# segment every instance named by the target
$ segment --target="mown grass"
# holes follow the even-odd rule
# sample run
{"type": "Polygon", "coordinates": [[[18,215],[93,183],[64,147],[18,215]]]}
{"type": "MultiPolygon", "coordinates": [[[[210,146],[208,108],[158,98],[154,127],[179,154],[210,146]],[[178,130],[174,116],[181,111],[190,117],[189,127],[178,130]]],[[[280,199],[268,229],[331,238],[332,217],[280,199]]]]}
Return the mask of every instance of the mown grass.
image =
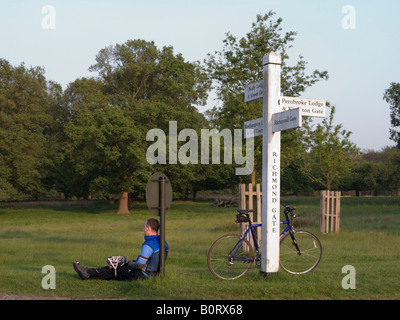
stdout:
{"type": "Polygon", "coordinates": [[[207,252],[213,241],[223,234],[238,232],[234,208],[215,208],[205,202],[175,202],[167,214],[167,231],[166,238],[170,247],[165,276],[149,281],[120,282],[116,281],[81,281],[71,266],[78,259],[82,264],[93,267],[103,265],[108,255],[124,255],[133,260],[139,253],[143,238],[143,221],[153,216],[144,204],[135,205],[130,215],[116,215],[116,206],[94,202],[91,207],[74,207],[68,206],[25,208],[0,208],[0,293],[37,296],[56,296],[77,299],[255,299],[400,299],[400,275],[398,268],[400,257],[400,198],[343,198],[341,207],[342,217],[339,234],[320,235],[319,230],[319,198],[291,198],[281,199],[296,206],[300,217],[296,223],[297,228],[310,230],[320,237],[323,248],[323,257],[319,266],[311,273],[300,276],[289,275],[283,271],[263,277],[259,276],[259,269],[254,268],[243,278],[233,281],[216,280],[207,269],[207,252]],[[44,275],[41,271],[44,265],[53,265],[56,270],[56,290],[44,290],[40,284],[44,275]],[[342,288],[342,267],[350,264],[356,269],[356,290],[342,288]]]}

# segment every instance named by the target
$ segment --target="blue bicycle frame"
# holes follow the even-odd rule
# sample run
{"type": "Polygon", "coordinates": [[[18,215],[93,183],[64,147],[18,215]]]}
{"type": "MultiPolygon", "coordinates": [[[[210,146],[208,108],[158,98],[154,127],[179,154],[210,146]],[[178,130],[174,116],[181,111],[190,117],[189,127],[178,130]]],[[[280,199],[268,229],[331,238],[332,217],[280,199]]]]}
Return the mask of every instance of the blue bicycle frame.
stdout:
{"type": "MultiPolygon", "coordinates": [[[[240,257],[236,257],[237,252],[242,245],[244,241],[247,237],[249,233],[251,234],[255,248],[256,252],[258,252],[259,248],[258,243],[254,234],[254,233],[253,229],[262,226],[262,224],[250,224],[250,225],[244,234],[242,234],[242,237],[231,251],[228,256],[235,257],[234,260],[239,261],[247,261],[248,259],[249,258],[240,257]]],[[[292,228],[291,227],[290,221],[287,217],[287,220],[279,222],[281,223],[279,224],[286,224],[287,226],[284,230],[280,235],[280,238],[288,231],[292,228]]]]}

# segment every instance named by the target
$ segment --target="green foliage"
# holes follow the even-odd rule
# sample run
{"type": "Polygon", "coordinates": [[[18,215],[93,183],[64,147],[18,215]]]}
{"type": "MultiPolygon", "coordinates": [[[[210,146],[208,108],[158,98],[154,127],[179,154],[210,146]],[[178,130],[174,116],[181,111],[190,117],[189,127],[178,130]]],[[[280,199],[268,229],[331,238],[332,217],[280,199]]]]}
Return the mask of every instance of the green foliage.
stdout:
{"type": "MultiPolygon", "coordinates": [[[[90,182],[88,192],[113,194],[125,191],[136,194],[143,193],[148,179],[157,168],[149,165],[146,159],[146,150],[149,145],[146,140],[146,134],[150,129],[159,128],[168,134],[169,121],[177,121],[179,128],[189,127],[198,131],[207,124],[203,116],[199,114],[194,105],[203,104],[207,96],[208,80],[198,64],[186,62],[180,54],[174,55],[172,47],[165,47],[160,51],[154,43],[141,40],[131,40],[122,45],[109,46],[101,50],[96,58],[96,63],[89,70],[98,72],[98,79],[80,79],[71,84],[66,91],[66,104],[71,115],[71,121],[66,124],[66,134],[71,142],[68,147],[77,171],[85,180],[90,182]]],[[[172,169],[162,168],[176,184],[175,192],[182,193],[189,184],[197,179],[197,174],[193,167],[177,165],[172,169]]]]}
{"type": "Polygon", "coordinates": [[[22,64],[16,67],[11,66],[8,61],[0,58],[0,200],[33,198],[46,191],[43,181],[52,163],[51,159],[55,149],[58,137],[53,131],[57,129],[56,116],[59,112],[58,103],[61,93],[60,86],[45,79],[44,70],[38,67],[27,68],[22,64]]]}
{"type": "Polygon", "coordinates": [[[400,123],[400,83],[393,82],[387,90],[386,89],[384,95],[384,99],[390,106],[390,114],[391,124],[390,135],[390,139],[397,143],[397,147],[400,148],[400,129],[399,131],[400,123]]]}
{"type": "Polygon", "coordinates": [[[392,194],[396,195],[400,186],[400,149],[393,147],[386,147],[380,152],[368,150],[361,154],[358,160],[358,165],[355,170],[350,189],[356,190],[358,194],[363,193],[365,191],[369,192],[373,191],[373,194],[392,194]]]}
{"type": "Polygon", "coordinates": [[[146,160],[143,152],[136,152],[143,149],[145,145],[141,130],[130,117],[127,117],[123,109],[111,103],[112,97],[102,94],[103,85],[98,81],[91,79],[80,79],[71,84],[66,93],[71,119],[65,126],[65,131],[69,142],[66,146],[68,157],[75,166],[77,174],[84,177],[84,181],[90,182],[87,192],[112,194],[125,190],[133,191],[142,186],[138,185],[142,179],[138,179],[146,169],[146,160]]]}
{"type": "Polygon", "coordinates": [[[101,50],[96,57],[96,64],[92,65],[89,70],[98,72],[99,78],[105,85],[105,93],[113,95],[113,102],[122,107],[132,106],[137,101],[144,100],[162,103],[181,110],[192,109],[194,105],[204,104],[207,98],[208,80],[206,75],[197,63],[186,62],[180,53],[175,55],[171,46],[165,47],[161,50],[157,48],[153,42],[147,42],[143,40],[130,40],[125,43],[107,47],[101,50]]]}
{"type": "MultiPolygon", "coordinates": [[[[289,57],[288,53],[296,36],[296,32],[282,32],[282,18],[274,19],[275,13],[271,11],[266,14],[257,16],[256,21],[252,24],[251,31],[244,37],[239,39],[227,32],[222,51],[218,51],[213,55],[209,54],[205,62],[214,84],[214,88],[222,105],[214,107],[206,113],[212,124],[220,128],[243,128],[243,122],[262,117],[262,100],[256,100],[246,103],[244,102],[243,89],[246,85],[263,79],[263,57],[272,51],[278,53],[282,58],[282,80],[281,87],[283,95],[292,96],[298,96],[309,87],[320,81],[328,79],[328,72],[315,70],[310,74],[306,73],[306,63],[302,57],[293,65],[288,65],[289,57]]],[[[284,175],[287,167],[294,166],[298,159],[304,156],[305,149],[301,143],[303,132],[300,130],[293,130],[282,133],[282,162],[281,167],[284,175]]],[[[255,139],[255,167],[258,174],[254,172],[255,180],[259,180],[261,176],[261,161],[262,139],[255,139]]],[[[304,120],[304,126],[308,124],[309,120],[304,120]]],[[[301,172],[300,167],[295,170],[301,172]]]]}
{"type": "Polygon", "coordinates": [[[359,149],[349,139],[351,132],[343,129],[342,125],[333,125],[333,120],[336,107],[332,106],[330,114],[328,118],[323,119],[322,123],[317,125],[315,130],[309,130],[306,142],[306,146],[309,151],[303,161],[303,168],[308,176],[315,182],[321,185],[323,189],[328,190],[340,188],[340,183],[344,181],[354,170],[357,164],[355,156],[359,153],[359,149]]]}
{"type": "MultiPolygon", "coordinates": [[[[209,115],[216,119],[219,113],[225,114],[229,112],[230,108],[237,108],[237,106],[230,106],[230,98],[239,103],[244,104],[243,100],[243,89],[245,85],[263,79],[263,57],[270,52],[276,52],[282,57],[282,92],[286,95],[298,95],[317,82],[328,78],[327,71],[321,72],[316,70],[310,75],[305,74],[306,63],[300,55],[299,60],[293,67],[287,64],[289,59],[288,50],[292,47],[291,43],[295,40],[296,32],[288,32],[282,35],[282,29],[281,24],[283,20],[279,17],[275,22],[273,19],[275,13],[271,11],[264,15],[257,15],[257,19],[252,25],[251,31],[245,37],[238,39],[228,32],[226,38],[223,42],[224,46],[223,50],[215,53],[215,55],[209,54],[206,63],[211,77],[215,83],[215,87],[219,98],[225,105],[221,108],[214,108],[209,115]]],[[[230,118],[228,123],[241,127],[243,121],[250,120],[256,115],[249,114],[251,109],[254,109],[254,105],[246,108],[243,104],[244,111],[240,112],[241,122],[238,123],[230,118]]],[[[234,115],[233,111],[230,115],[234,115]]]]}
{"type": "Polygon", "coordinates": [[[383,163],[381,185],[385,186],[385,189],[389,191],[396,190],[400,189],[400,150],[397,148],[393,148],[387,150],[383,163]]]}
{"type": "MultiPolygon", "coordinates": [[[[307,63],[301,55],[294,63],[288,56],[297,32],[282,32],[282,18],[275,19],[275,13],[271,11],[263,15],[258,15],[249,32],[240,39],[228,32],[221,51],[210,54],[203,63],[186,61],[181,54],[176,54],[170,45],[159,49],[154,43],[143,40],[129,40],[122,44],[111,45],[100,50],[90,70],[95,73],[95,77],[78,79],[70,83],[65,91],[56,83],[46,80],[44,68],[39,67],[11,66],[8,61],[0,58],[0,201],[28,199],[62,192],[68,197],[88,197],[91,193],[104,199],[121,192],[129,192],[134,195],[143,195],[148,178],[156,171],[165,172],[173,183],[174,196],[183,197],[207,189],[235,189],[238,183],[261,182],[261,137],[255,138],[254,169],[252,176],[236,176],[234,165],[204,164],[149,164],[146,159],[146,150],[153,142],[145,140],[149,129],[159,128],[167,134],[167,145],[173,137],[169,133],[169,121],[177,121],[178,133],[185,128],[193,129],[201,138],[201,129],[215,128],[232,130],[242,128],[245,121],[262,117],[262,103],[260,99],[245,104],[243,97],[243,89],[245,85],[262,79],[262,57],[273,50],[282,56],[282,94],[289,96],[297,96],[319,81],[328,79],[327,71],[314,70],[309,74],[306,69],[307,63]],[[220,103],[203,115],[195,107],[205,104],[212,83],[220,103]]],[[[333,126],[334,107],[329,117],[315,127],[311,119],[303,119],[303,128],[281,132],[282,148],[281,158],[282,192],[286,195],[322,189],[355,189],[359,191],[372,190],[392,192],[400,188],[400,163],[398,151],[390,149],[382,151],[380,161],[368,161],[358,155],[359,151],[350,140],[351,133],[339,125],[333,126]]],[[[398,143],[399,109],[399,84],[393,82],[383,95],[391,109],[391,138],[398,143]]],[[[187,143],[190,136],[177,142],[178,149],[187,143]]]]}

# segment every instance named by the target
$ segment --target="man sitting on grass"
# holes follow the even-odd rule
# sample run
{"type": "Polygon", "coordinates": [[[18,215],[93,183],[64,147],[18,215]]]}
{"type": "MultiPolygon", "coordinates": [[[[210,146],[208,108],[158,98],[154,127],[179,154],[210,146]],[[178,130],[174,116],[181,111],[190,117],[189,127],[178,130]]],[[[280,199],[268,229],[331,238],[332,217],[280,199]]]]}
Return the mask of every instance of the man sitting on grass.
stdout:
{"type": "MultiPolygon", "coordinates": [[[[87,268],[82,266],[79,261],[73,263],[74,270],[76,271],[83,280],[91,279],[110,280],[133,280],[150,278],[158,274],[159,270],[160,250],[160,237],[157,233],[159,228],[159,224],[158,220],[151,218],[146,221],[144,225],[145,242],[143,243],[140,255],[136,259],[117,267],[115,270],[112,266],[106,266],[98,268],[87,268]]],[[[166,258],[168,253],[168,244],[165,243],[166,258]]]]}

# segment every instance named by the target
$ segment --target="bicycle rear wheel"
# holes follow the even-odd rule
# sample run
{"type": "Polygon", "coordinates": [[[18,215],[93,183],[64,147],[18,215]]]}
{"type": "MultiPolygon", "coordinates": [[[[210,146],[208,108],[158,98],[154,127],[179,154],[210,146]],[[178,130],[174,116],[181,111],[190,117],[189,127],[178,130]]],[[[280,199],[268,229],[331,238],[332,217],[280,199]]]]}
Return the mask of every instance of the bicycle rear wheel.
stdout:
{"type": "Polygon", "coordinates": [[[232,234],[223,236],[216,240],[210,248],[208,254],[207,260],[209,269],[214,276],[220,279],[227,280],[234,280],[246,274],[251,267],[254,261],[254,251],[253,247],[247,239],[242,240],[241,236],[232,234]]]}
{"type": "Polygon", "coordinates": [[[280,266],[287,272],[293,274],[304,274],[313,270],[318,264],[322,256],[322,247],[318,238],[313,233],[306,231],[298,230],[293,233],[294,242],[289,232],[280,240],[280,266]],[[297,249],[295,243],[297,244],[300,252],[297,249]]]}

